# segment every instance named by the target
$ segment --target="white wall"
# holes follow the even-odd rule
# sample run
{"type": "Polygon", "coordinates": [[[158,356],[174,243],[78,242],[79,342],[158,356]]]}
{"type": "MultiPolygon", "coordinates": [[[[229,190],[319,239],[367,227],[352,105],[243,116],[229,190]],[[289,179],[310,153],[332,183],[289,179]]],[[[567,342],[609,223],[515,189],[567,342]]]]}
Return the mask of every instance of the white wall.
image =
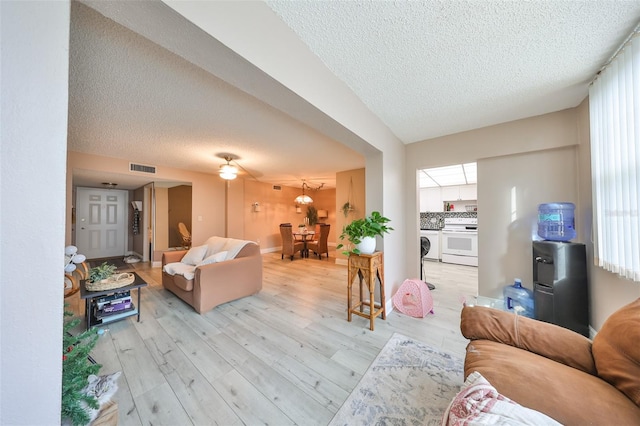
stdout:
{"type": "Polygon", "coordinates": [[[0,349],[0,425],[50,425],[60,423],[60,405],[63,307],[63,267],[65,236],[65,173],[66,155],[70,5],[68,1],[2,2],[0,6],[2,51],[1,121],[0,180],[0,349]]]}
{"type": "MultiPolygon", "coordinates": [[[[419,206],[416,171],[420,169],[472,162],[504,156],[527,153],[577,145],[576,113],[574,109],[570,109],[465,132],[407,145],[405,153],[406,165],[406,177],[405,186],[407,195],[405,217],[406,221],[407,269],[416,276],[419,272],[418,240],[415,236],[415,230],[419,228],[419,206]]],[[[491,186],[485,188],[483,172],[478,169],[478,202],[479,240],[486,234],[492,234],[495,230],[483,223],[482,214],[492,210],[492,206],[482,199],[486,191],[491,191],[491,186]]],[[[481,252],[479,259],[479,273],[485,268],[496,268],[481,252]]],[[[516,174],[505,175],[506,185],[521,179],[516,174]]],[[[498,226],[505,229],[509,227],[510,222],[506,221],[498,226]]],[[[552,180],[556,172],[546,168],[552,180]]]]}
{"type": "MultiPolygon", "coordinates": [[[[572,202],[577,204],[576,157],[576,147],[562,148],[486,159],[478,161],[478,175],[483,177],[479,188],[478,220],[481,231],[478,238],[479,261],[478,280],[478,295],[493,297],[502,297],[503,286],[513,283],[514,278],[521,278],[524,286],[533,289],[532,240],[539,240],[537,233],[538,204],[552,202],[572,202]]],[[[584,225],[578,222],[576,226],[583,229],[584,225]]]]}

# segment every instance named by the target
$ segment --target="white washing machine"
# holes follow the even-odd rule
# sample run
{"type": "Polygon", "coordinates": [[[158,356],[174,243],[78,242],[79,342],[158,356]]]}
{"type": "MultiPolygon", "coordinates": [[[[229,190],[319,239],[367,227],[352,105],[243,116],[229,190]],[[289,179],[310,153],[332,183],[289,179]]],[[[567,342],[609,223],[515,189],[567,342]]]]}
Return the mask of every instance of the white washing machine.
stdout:
{"type": "Polygon", "coordinates": [[[429,259],[438,261],[440,258],[440,231],[436,230],[420,230],[420,237],[426,237],[429,239],[431,246],[429,251],[425,259],[429,259]]]}

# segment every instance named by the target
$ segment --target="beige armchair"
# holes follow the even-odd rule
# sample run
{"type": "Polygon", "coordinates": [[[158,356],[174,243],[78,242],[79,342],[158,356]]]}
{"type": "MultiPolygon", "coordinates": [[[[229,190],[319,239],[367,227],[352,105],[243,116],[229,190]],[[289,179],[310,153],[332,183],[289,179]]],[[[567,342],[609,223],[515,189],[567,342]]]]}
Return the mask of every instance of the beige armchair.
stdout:
{"type": "Polygon", "coordinates": [[[328,247],[327,242],[330,229],[330,225],[322,223],[319,227],[320,229],[319,236],[317,240],[307,243],[307,249],[314,252],[321,260],[322,254],[326,254],[329,258],[328,247]]]}
{"type": "Polygon", "coordinates": [[[300,241],[296,241],[293,236],[292,226],[290,223],[280,224],[280,231],[282,239],[282,252],[281,259],[284,259],[285,255],[290,257],[290,260],[293,260],[295,253],[299,251],[303,251],[305,247],[304,242],[300,241]]]}

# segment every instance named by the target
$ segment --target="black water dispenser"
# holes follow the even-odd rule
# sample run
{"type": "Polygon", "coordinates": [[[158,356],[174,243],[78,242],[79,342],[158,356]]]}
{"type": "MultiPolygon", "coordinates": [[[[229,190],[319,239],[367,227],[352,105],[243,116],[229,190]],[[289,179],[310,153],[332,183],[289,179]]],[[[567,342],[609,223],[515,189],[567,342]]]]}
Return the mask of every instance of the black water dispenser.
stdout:
{"type": "Polygon", "coordinates": [[[533,241],[533,267],[534,301],[535,318],[570,329],[589,338],[589,315],[588,292],[586,257],[586,248],[584,244],[567,242],[545,241],[533,241]]]}

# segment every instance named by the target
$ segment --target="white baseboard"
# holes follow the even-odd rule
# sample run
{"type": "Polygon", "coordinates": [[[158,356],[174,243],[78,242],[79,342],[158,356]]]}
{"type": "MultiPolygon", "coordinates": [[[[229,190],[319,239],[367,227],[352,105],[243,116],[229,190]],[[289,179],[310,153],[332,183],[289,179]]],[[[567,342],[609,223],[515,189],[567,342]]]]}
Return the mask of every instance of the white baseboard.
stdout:
{"type": "Polygon", "coordinates": [[[280,246],[278,247],[273,247],[269,248],[261,249],[261,254],[271,253],[274,252],[278,252],[282,251],[282,247],[280,246]]]}
{"type": "Polygon", "coordinates": [[[392,301],[393,302],[391,298],[388,299],[385,304],[386,308],[386,315],[390,314],[393,310],[394,310],[392,301]]]}
{"type": "Polygon", "coordinates": [[[162,262],[160,261],[153,261],[152,263],[152,267],[160,267],[162,266],[162,262]]]}
{"type": "Polygon", "coordinates": [[[592,341],[595,337],[597,333],[597,332],[590,324],[589,329],[589,336],[592,341]]]}

